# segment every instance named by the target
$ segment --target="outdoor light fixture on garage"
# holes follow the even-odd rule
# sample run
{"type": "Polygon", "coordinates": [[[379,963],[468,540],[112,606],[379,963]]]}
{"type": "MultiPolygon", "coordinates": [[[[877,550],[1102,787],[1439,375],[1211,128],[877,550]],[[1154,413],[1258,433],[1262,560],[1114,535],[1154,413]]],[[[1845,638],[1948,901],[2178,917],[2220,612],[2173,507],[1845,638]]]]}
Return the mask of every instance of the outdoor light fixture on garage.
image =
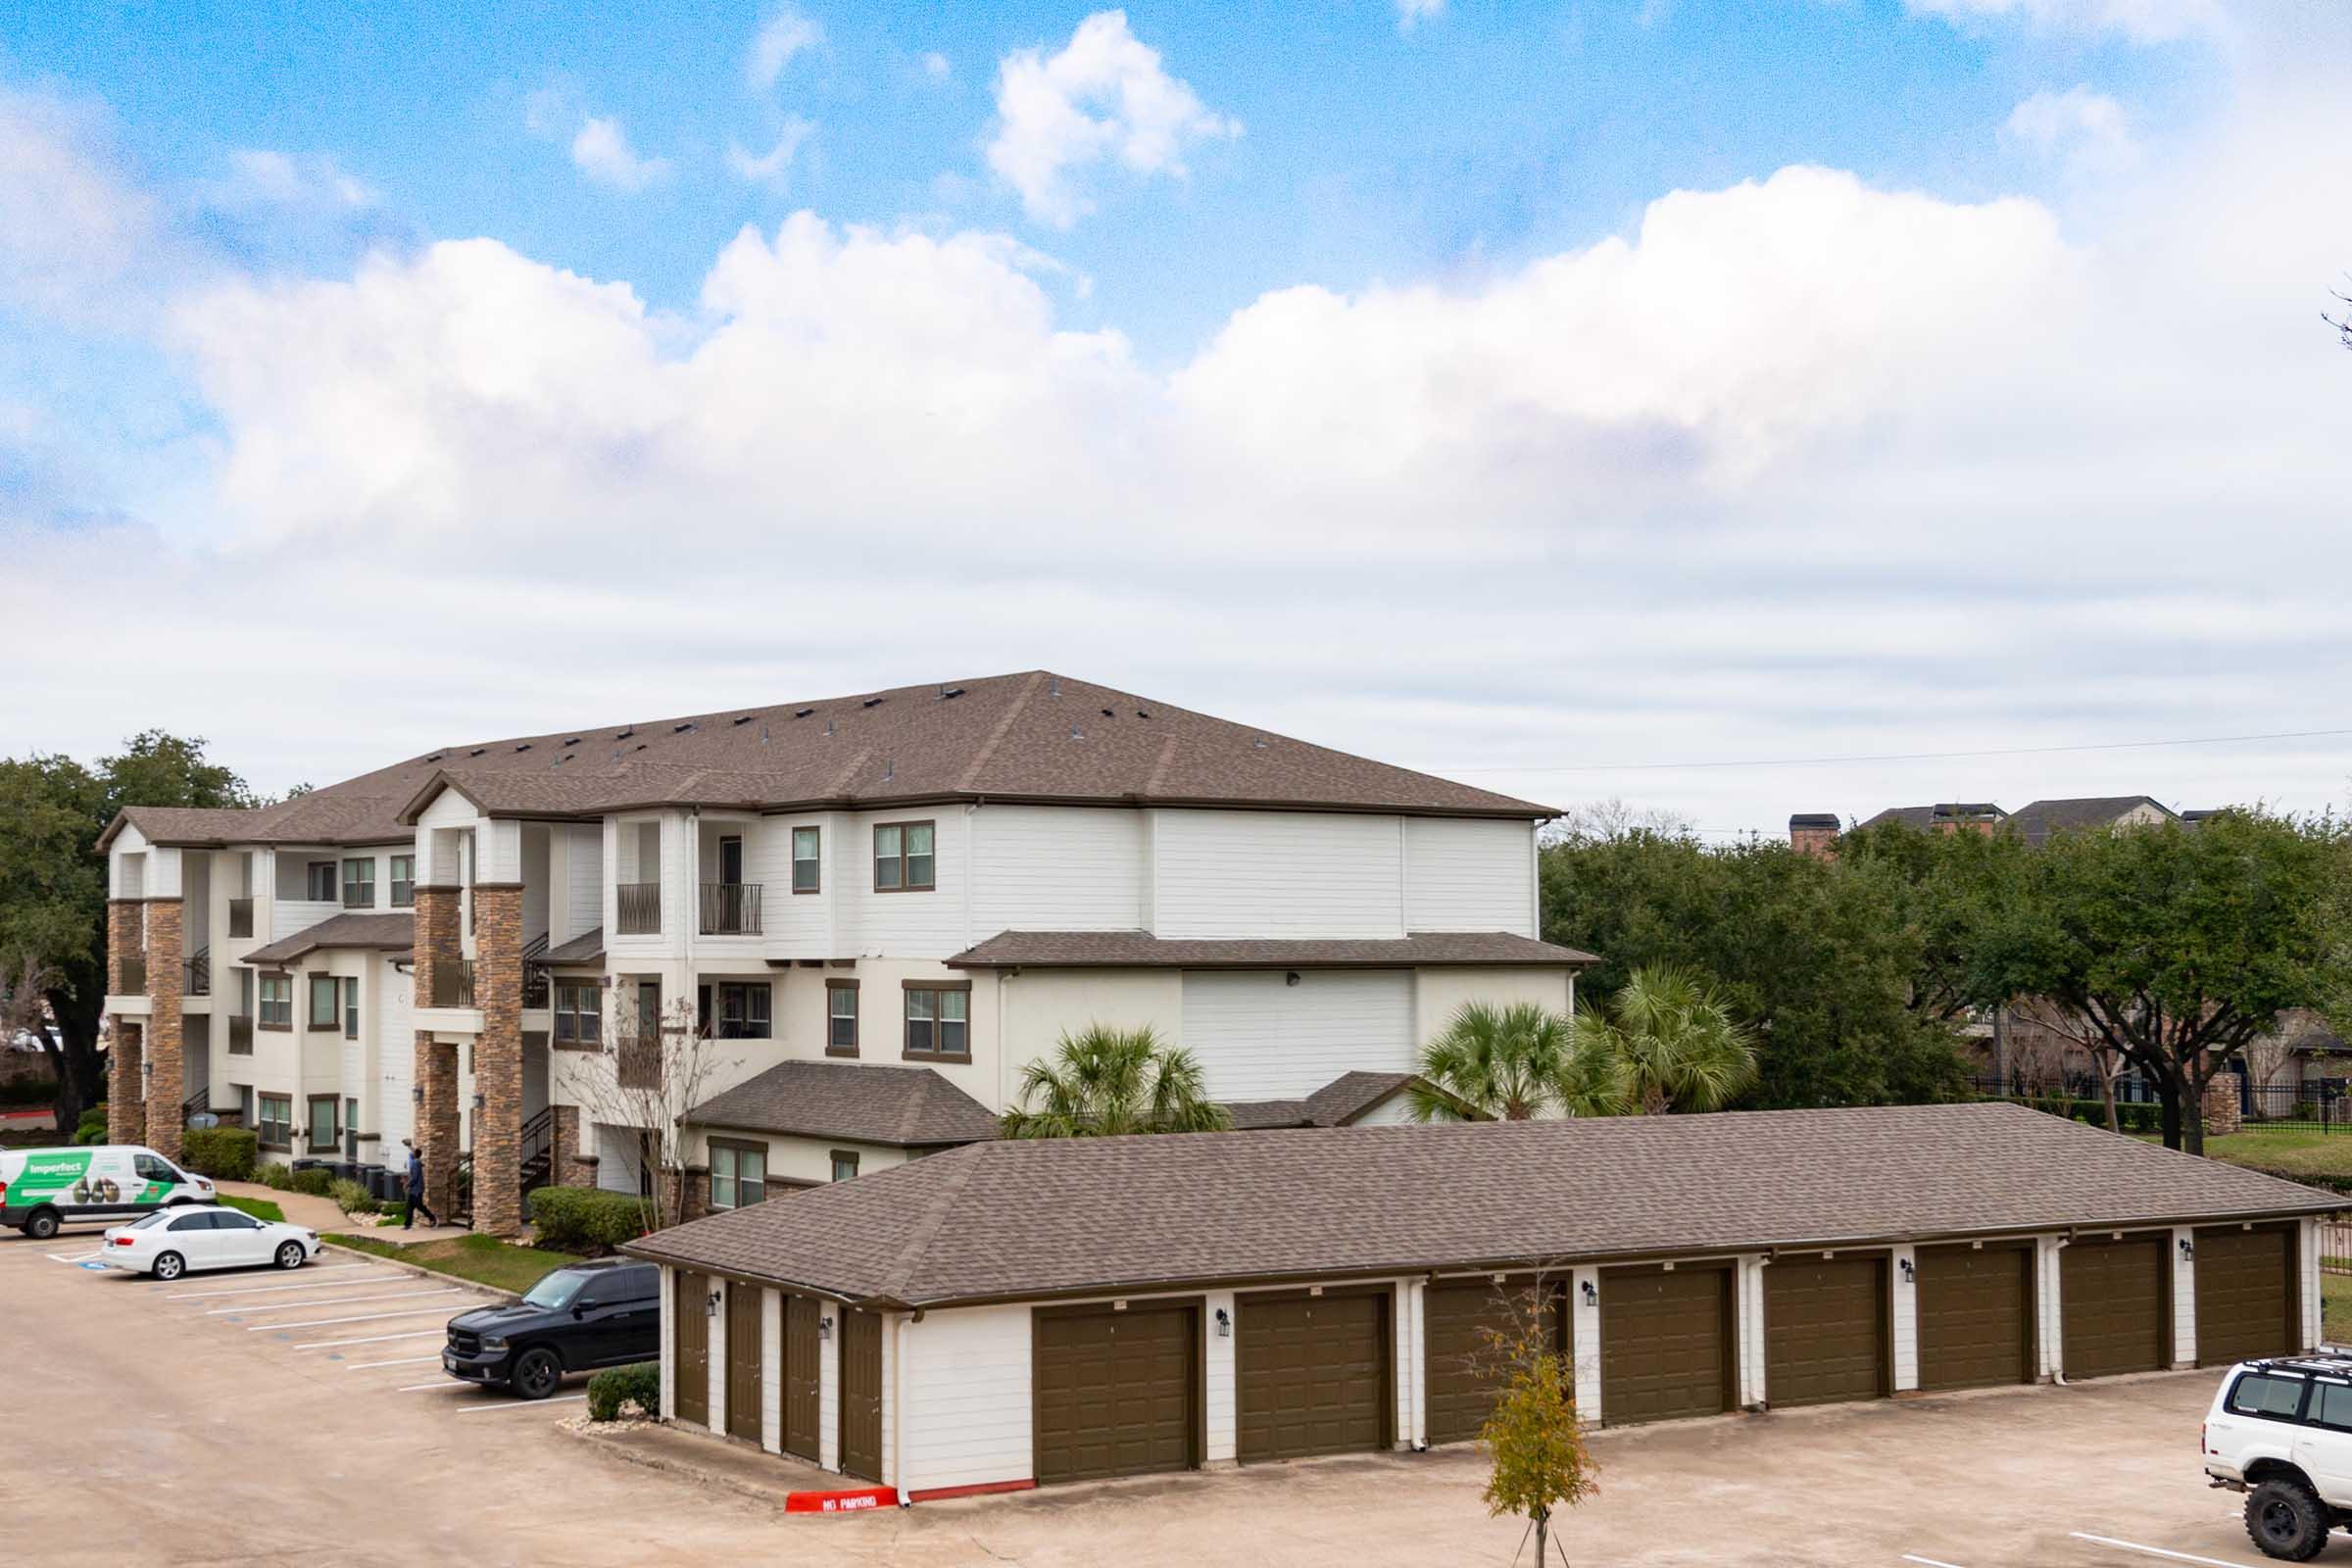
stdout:
{"type": "Polygon", "coordinates": [[[412,1100],[415,1104],[420,1105],[424,1102],[425,1093],[420,1084],[412,1088],[412,1100]]]}
{"type": "Polygon", "coordinates": [[[1907,1257],[1899,1259],[1899,1268],[1902,1280],[1906,1285],[1915,1283],[1916,1275],[1915,1265],[1913,1259],[1907,1257]]]}
{"type": "Polygon", "coordinates": [[[1584,1300],[1586,1306],[1596,1306],[1598,1302],[1597,1287],[1594,1281],[1589,1279],[1581,1283],[1584,1300]]]}
{"type": "Polygon", "coordinates": [[[1287,971],[1285,977],[1286,986],[1295,987],[1300,984],[1300,974],[1297,971],[1287,971]]]}
{"type": "Polygon", "coordinates": [[[485,1109],[486,1103],[484,1092],[477,1091],[472,1097],[471,1107],[477,1114],[485,1109]]]}
{"type": "Polygon", "coordinates": [[[820,1342],[828,1341],[832,1338],[833,1318],[829,1315],[824,1315],[819,1317],[817,1324],[817,1336],[820,1342]]]}
{"type": "Polygon", "coordinates": [[[707,1294],[706,1302],[706,1316],[711,1318],[715,1318],[719,1315],[722,1299],[722,1294],[715,1289],[707,1294]]]}
{"type": "Polygon", "coordinates": [[[2180,1256],[2183,1261],[2192,1261],[2195,1255],[2193,1243],[2190,1238],[2184,1236],[2179,1239],[2179,1249],[2180,1256]]]}
{"type": "Polygon", "coordinates": [[[1216,1335],[1221,1338],[1230,1338],[1232,1330],[1232,1322],[1229,1310],[1220,1306],[1214,1313],[1215,1329],[1216,1335]]]}

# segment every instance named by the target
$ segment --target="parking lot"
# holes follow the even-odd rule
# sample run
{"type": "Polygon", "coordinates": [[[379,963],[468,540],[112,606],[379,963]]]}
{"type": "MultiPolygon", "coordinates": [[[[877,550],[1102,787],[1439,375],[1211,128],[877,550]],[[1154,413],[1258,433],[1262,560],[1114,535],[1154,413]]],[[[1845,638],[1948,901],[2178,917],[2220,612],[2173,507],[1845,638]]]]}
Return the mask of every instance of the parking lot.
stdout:
{"type": "MultiPolygon", "coordinates": [[[[50,1563],[288,1563],[328,1550],[345,1562],[628,1563],[709,1554],[814,1552],[823,1562],[934,1564],[1253,1561],[1260,1564],[1509,1562],[1521,1527],[1486,1518],[1476,1451],[1324,1461],[952,1502],[863,1516],[789,1517],[743,1495],[626,1462],[564,1428],[579,1399],[534,1406],[460,1386],[437,1371],[441,1321],[475,1298],[406,1271],[333,1252],[294,1275],[262,1270],[190,1276],[170,1286],[92,1269],[96,1231],[74,1231],[44,1245],[0,1233],[0,1298],[10,1313],[4,1378],[12,1459],[0,1469],[0,1504],[14,1556],[50,1563]]],[[[1936,1568],[2112,1568],[2181,1563],[2257,1568],[2232,1496],[2202,1485],[2195,1439],[2214,1376],[2197,1372],[2084,1386],[1921,1399],[1607,1432],[1596,1437],[1603,1491],[1563,1531],[1574,1564],[1770,1564],[1936,1568]]],[[[2352,1564],[2352,1538],[2340,1538],[2320,1560],[2352,1564]]]]}

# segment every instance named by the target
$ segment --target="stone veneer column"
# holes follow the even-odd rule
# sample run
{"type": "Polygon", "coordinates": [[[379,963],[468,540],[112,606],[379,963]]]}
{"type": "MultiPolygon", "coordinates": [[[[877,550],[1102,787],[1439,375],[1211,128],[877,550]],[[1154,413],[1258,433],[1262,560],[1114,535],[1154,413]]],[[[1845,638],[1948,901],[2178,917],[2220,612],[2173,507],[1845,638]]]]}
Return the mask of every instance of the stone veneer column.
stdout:
{"type": "Polygon", "coordinates": [[[108,1119],[108,1142],[118,1145],[139,1145],[145,1142],[146,1117],[142,1079],[142,1025],[126,1017],[116,1016],[109,1055],[108,1119]]]}
{"type": "Polygon", "coordinates": [[[597,1185],[597,1155],[584,1145],[580,1122],[580,1106],[557,1103],[553,1108],[551,1120],[551,1180],[559,1185],[574,1187],[593,1187],[597,1185]]]}
{"type": "Polygon", "coordinates": [[[415,1037],[414,1082],[423,1093],[415,1117],[415,1137],[422,1152],[426,1204],[442,1223],[454,1223],[457,1196],[455,1179],[461,1141],[458,1046],[437,1041],[429,1031],[418,1031],[415,1037]]]}
{"type": "Polygon", "coordinates": [[[472,890],[476,954],[475,998],[485,1019],[473,1055],[474,1088],[482,1105],[475,1115],[472,1138],[474,1228],[487,1235],[516,1236],[522,1228],[520,1143],[522,1117],[521,957],[522,887],[518,884],[476,883],[472,890]]]}
{"type": "Polygon", "coordinates": [[[146,905],[147,989],[152,1007],[143,1040],[147,1065],[146,1143],[158,1153],[175,1162],[181,1158],[185,1074],[182,1054],[182,996],[185,982],[182,964],[182,902],[175,900],[153,900],[146,905]]]}
{"type": "Polygon", "coordinates": [[[2238,1077],[2233,1073],[2223,1071],[2215,1074],[2206,1087],[2200,1106],[2206,1137],[2224,1136],[2240,1131],[2242,1123],[2238,1077]]]}
{"type": "Polygon", "coordinates": [[[706,1166],[688,1166],[681,1172],[664,1169],[656,1172],[658,1217],[665,1224],[672,1211],[679,1213],[678,1223],[686,1223],[710,1215],[710,1172],[706,1166]],[[683,1207],[678,1205],[681,1179],[683,1184],[683,1207]]]}

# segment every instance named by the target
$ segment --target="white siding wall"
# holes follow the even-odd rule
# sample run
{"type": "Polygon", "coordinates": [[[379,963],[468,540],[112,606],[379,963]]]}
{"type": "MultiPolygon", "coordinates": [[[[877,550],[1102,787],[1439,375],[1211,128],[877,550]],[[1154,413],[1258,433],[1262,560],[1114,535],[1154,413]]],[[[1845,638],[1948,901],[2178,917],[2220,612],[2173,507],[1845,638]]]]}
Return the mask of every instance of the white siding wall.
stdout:
{"type": "Polygon", "coordinates": [[[1770,1266],[1770,1259],[1752,1254],[1735,1260],[1735,1332],[1737,1339],[1737,1403],[1741,1407],[1752,1407],[1768,1401],[1770,1395],[1765,1372],[1766,1362],[1765,1336],[1766,1330],[1764,1270],[1770,1266]]]}
{"type": "Polygon", "coordinates": [[[907,1403],[899,1425],[906,1446],[899,1485],[907,1492],[1030,1479],[1033,1475],[1031,1425],[1031,1313],[1024,1305],[933,1312],[905,1329],[906,1361],[899,1385],[907,1403]]]}
{"type": "Polygon", "coordinates": [[[1282,971],[1189,971],[1183,981],[1183,1043],[1198,1054],[1213,1099],[1255,1100],[1305,1096],[1349,1070],[1409,1071],[1414,1058],[1412,983],[1409,971],[1309,971],[1293,987],[1282,971]]]}
{"type": "Polygon", "coordinates": [[[390,960],[379,960],[377,969],[375,1032],[378,1067],[372,1090],[370,1128],[383,1135],[375,1157],[388,1165],[400,1159],[400,1140],[414,1137],[415,1106],[413,1102],[415,1037],[411,1017],[413,983],[411,975],[401,973],[390,960]]]}
{"type": "Polygon", "coordinates": [[[1407,865],[1405,926],[1412,931],[1505,931],[1533,937],[1533,823],[1528,821],[1407,817],[1404,821],[1407,865]]]}
{"type": "Polygon", "coordinates": [[[597,1184],[603,1190],[637,1195],[641,1189],[641,1157],[638,1130],[600,1123],[593,1123],[595,1136],[594,1150],[599,1158],[597,1184]]]}
{"type": "Polygon", "coordinates": [[[563,936],[558,941],[568,940],[598,926],[602,922],[603,897],[602,858],[603,836],[600,827],[574,826],[563,830],[565,850],[565,894],[568,910],[563,936]]]}
{"type": "Polygon", "coordinates": [[[2324,1344],[2322,1284],[2319,1253],[2320,1244],[2319,1222],[2313,1218],[2305,1218],[2299,1223],[2298,1248],[2302,1340],[2301,1348],[2314,1348],[2324,1344]]]}
{"type": "Polygon", "coordinates": [[[934,959],[948,957],[967,946],[967,813],[961,807],[942,806],[918,809],[847,815],[832,858],[837,875],[835,946],[845,950],[828,956],[888,956],[934,959]],[[873,887],[872,843],[876,825],[929,820],[935,824],[935,885],[931,891],[876,892],[873,887]]]}
{"type": "Polygon", "coordinates": [[[2063,1373],[2062,1343],[2063,1304],[2061,1300],[2061,1258],[2066,1242],[2061,1236],[2036,1237],[2037,1296],[2037,1335],[2039,1354],[2036,1376],[2047,1377],[2063,1373]]]}
{"type": "Polygon", "coordinates": [[[1585,1421],[1596,1427],[1603,1421],[1601,1366],[1601,1310],[1596,1294],[1602,1285],[1599,1271],[1590,1266],[1571,1269],[1570,1301],[1574,1354],[1574,1396],[1577,1408],[1585,1421]]]}
{"type": "Polygon", "coordinates": [[[1393,1385],[1397,1394],[1394,1431],[1399,1435],[1396,1447],[1418,1450],[1427,1448],[1426,1402],[1427,1356],[1425,1334],[1426,1281],[1419,1279],[1396,1280],[1393,1304],[1395,1316],[1393,1385]]]}
{"type": "Polygon", "coordinates": [[[974,943],[1004,930],[1132,930],[1146,927],[1143,812],[1132,810],[1004,806],[984,808],[972,816],[973,911],[969,936],[974,943]]]}
{"type": "Polygon", "coordinates": [[[2191,1227],[2176,1227],[2172,1232],[2170,1251],[2174,1341],[2172,1359],[2176,1367],[2193,1366],[2196,1362],[2197,1348],[2195,1269],[2193,1255],[2194,1232],[2191,1227]]]}
{"type": "Polygon", "coordinates": [[[1919,1385],[1918,1291],[1915,1284],[1905,1280],[1905,1267],[1915,1263],[1915,1249],[1908,1245],[1892,1249],[1889,1264],[1892,1338],[1893,1387],[1898,1392],[1917,1390],[1919,1385]]]}
{"type": "Polygon", "coordinates": [[[777,1291],[762,1291],[761,1345],[761,1446],[771,1453],[781,1454],[782,1421],[782,1356],[776,1352],[781,1344],[781,1330],[784,1313],[782,1297],[777,1291]]]}
{"type": "Polygon", "coordinates": [[[1235,1321],[1235,1294],[1230,1291],[1207,1292],[1202,1307],[1202,1331],[1206,1338],[1203,1367],[1203,1459],[1208,1466],[1235,1462],[1238,1454],[1238,1424],[1236,1336],[1230,1332],[1220,1337],[1217,1328],[1218,1312],[1225,1312],[1229,1325],[1235,1321]]]}
{"type": "Polygon", "coordinates": [[[1400,938],[1403,934],[1402,819],[1394,816],[1269,812],[1166,810],[1154,812],[1153,932],[1164,938],[1400,938]]]}

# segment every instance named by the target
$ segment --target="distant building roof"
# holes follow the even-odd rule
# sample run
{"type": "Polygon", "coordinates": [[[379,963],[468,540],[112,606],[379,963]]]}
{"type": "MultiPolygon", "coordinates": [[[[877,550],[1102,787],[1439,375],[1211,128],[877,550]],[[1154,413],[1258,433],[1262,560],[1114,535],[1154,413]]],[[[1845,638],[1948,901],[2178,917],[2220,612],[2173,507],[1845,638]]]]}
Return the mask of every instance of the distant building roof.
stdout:
{"type": "Polygon", "coordinates": [[[241,962],[259,965],[286,964],[316,950],[330,949],[410,950],[413,946],[414,918],[411,912],[348,913],[335,914],[295,934],[250,951],[241,962]]]}
{"type": "Polygon", "coordinates": [[[2178,814],[2148,795],[2036,800],[2011,815],[2007,825],[2031,844],[2042,844],[2053,832],[2082,830],[2112,825],[2141,807],[2153,808],[2168,819],[2178,820],[2178,814]]]}
{"type": "Polygon", "coordinates": [[[1233,1130],[1242,1131],[1303,1127],[1328,1127],[1348,1125],[1414,1082],[1416,1075],[1409,1073],[1355,1071],[1345,1074],[1304,1099],[1227,1102],[1226,1107],[1233,1120],[1233,1130]]]}
{"type": "Polygon", "coordinates": [[[2002,821],[2007,815],[1995,803],[1940,803],[1931,805],[1886,808],[1862,822],[1859,827],[1866,829],[1891,821],[1924,830],[1944,824],[1994,822],[2002,821]]]}

